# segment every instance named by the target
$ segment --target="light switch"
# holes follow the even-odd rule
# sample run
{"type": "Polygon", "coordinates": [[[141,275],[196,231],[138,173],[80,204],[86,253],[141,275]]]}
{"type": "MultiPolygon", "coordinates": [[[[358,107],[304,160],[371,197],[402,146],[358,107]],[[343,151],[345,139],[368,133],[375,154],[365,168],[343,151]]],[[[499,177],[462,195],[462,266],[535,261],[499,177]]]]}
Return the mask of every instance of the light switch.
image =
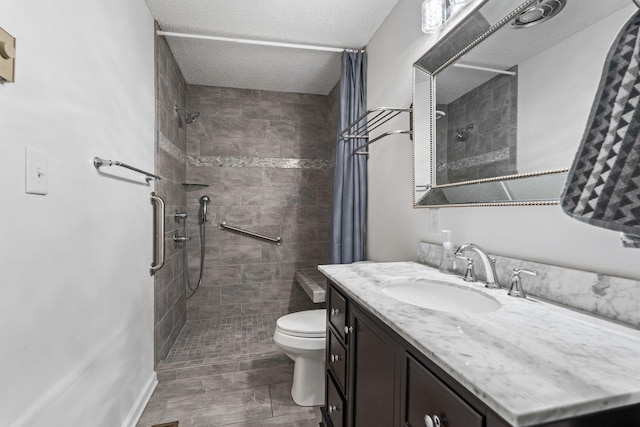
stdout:
{"type": "Polygon", "coordinates": [[[25,193],[34,194],[46,195],[48,192],[48,169],[46,151],[30,147],[26,147],[25,154],[26,165],[25,170],[26,175],[25,186],[25,193]]]}
{"type": "Polygon", "coordinates": [[[429,232],[434,233],[436,233],[440,231],[438,226],[439,214],[439,209],[437,208],[430,208],[429,211],[429,232]]]}

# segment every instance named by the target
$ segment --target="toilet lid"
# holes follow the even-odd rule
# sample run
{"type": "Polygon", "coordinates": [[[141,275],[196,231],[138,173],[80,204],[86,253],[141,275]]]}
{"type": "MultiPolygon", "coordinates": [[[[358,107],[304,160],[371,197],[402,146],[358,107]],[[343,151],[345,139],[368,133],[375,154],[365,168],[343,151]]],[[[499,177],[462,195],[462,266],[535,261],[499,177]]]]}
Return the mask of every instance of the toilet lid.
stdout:
{"type": "Polygon", "coordinates": [[[326,334],[326,312],[325,308],[320,310],[311,310],[292,313],[279,318],[277,321],[277,328],[285,334],[302,337],[317,338],[323,338],[326,334]]]}

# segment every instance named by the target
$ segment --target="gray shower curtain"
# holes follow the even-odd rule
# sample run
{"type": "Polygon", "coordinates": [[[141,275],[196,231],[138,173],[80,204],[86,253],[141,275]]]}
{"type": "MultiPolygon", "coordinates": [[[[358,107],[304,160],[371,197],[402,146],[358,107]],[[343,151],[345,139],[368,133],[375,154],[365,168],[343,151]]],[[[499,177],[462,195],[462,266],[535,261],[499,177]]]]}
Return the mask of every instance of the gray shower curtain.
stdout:
{"type": "MultiPolygon", "coordinates": [[[[331,263],[338,264],[345,264],[365,260],[365,244],[367,197],[367,156],[353,154],[354,149],[364,142],[360,139],[342,139],[338,133],[335,161],[330,259],[331,263]]],[[[366,53],[344,51],[342,55],[340,89],[340,109],[339,132],[360,116],[366,112],[366,82],[367,60],[366,53]]]]}

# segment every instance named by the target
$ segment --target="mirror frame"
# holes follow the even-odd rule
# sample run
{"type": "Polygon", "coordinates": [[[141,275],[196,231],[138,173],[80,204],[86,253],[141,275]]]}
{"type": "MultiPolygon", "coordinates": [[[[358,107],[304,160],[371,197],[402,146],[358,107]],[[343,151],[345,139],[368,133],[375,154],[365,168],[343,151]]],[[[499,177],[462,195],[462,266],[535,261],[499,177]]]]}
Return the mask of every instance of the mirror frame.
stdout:
{"type": "MultiPolygon", "coordinates": [[[[523,201],[476,202],[444,204],[419,204],[434,190],[500,181],[514,180],[554,174],[568,173],[569,168],[555,169],[487,178],[439,185],[436,182],[436,161],[435,156],[436,120],[435,77],[444,69],[452,64],[485,39],[510,22],[522,11],[538,0],[526,0],[460,50],[450,57],[442,65],[430,72],[420,65],[421,60],[428,54],[447,42],[447,37],[470,21],[474,12],[480,10],[489,0],[485,0],[475,5],[460,22],[450,28],[446,28],[439,37],[438,41],[414,62],[412,70],[412,104],[415,110],[416,102],[416,70],[429,75],[429,157],[428,161],[429,167],[430,183],[427,184],[425,193],[418,197],[416,189],[416,151],[417,135],[413,136],[412,159],[412,184],[413,208],[478,207],[503,206],[539,206],[558,205],[560,201],[560,193],[556,198],[547,200],[523,201]]],[[[414,110],[412,116],[412,129],[416,130],[417,115],[414,110]]]]}

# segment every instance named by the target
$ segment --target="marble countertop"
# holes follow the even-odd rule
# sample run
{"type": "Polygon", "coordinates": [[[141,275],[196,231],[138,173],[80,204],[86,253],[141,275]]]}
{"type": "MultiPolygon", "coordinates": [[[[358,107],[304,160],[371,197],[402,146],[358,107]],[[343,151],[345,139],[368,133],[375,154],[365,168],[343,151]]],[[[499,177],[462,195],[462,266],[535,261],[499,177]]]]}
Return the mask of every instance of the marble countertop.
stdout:
{"type": "Polygon", "coordinates": [[[517,427],[532,425],[623,406],[640,403],[640,331],[545,302],[509,297],[505,289],[487,289],[480,283],[467,283],[460,279],[415,262],[394,262],[390,263],[364,263],[319,266],[319,270],[342,288],[347,295],[373,313],[465,387],[505,420],[517,427]],[[467,286],[494,297],[502,306],[496,311],[479,314],[462,314],[430,310],[397,301],[382,292],[381,287],[385,282],[399,279],[423,279],[439,281],[454,281],[456,285],[467,286]]]}

